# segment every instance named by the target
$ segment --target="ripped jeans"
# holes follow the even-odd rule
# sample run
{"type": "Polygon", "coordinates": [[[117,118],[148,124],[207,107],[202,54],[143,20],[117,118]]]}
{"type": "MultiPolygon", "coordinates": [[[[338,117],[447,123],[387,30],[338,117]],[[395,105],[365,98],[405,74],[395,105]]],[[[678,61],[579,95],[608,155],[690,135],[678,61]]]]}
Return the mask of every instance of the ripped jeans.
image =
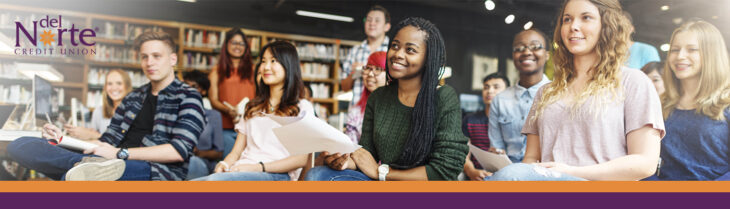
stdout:
{"type": "Polygon", "coordinates": [[[521,163],[517,163],[505,167],[496,172],[491,176],[486,177],[485,180],[490,181],[586,181],[586,179],[581,178],[550,170],[546,168],[540,166],[529,164],[521,163]]]}

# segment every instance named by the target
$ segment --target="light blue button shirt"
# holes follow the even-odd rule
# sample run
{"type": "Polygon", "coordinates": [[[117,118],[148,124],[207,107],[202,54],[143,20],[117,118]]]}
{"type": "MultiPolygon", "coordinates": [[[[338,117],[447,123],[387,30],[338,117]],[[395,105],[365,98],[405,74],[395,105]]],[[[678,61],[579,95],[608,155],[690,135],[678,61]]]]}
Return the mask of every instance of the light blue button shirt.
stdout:
{"type": "Polygon", "coordinates": [[[540,87],[550,82],[547,76],[543,75],[543,79],[538,83],[529,88],[525,88],[517,84],[506,89],[495,97],[492,101],[490,106],[489,125],[488,133],[490,141],[490,147],[504,150],[512,162],[521,162],[525,152],[526,136],[520,133],[533,102],[535,96],[540,87]]]}

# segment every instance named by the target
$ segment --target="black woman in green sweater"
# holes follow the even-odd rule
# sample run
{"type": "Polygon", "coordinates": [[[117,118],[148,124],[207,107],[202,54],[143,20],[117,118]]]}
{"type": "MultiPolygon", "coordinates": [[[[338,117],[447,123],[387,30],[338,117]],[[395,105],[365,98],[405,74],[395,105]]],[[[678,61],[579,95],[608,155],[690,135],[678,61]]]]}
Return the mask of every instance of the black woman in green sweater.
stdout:
{"type": "Polygon", "coordinates": [[[454,89],[449,86],[438,86],[439,77],[443,74],[445,63],[445,47],[439,30],[430,21],[420,18],[408,18],[399,23],[399,29],[389,48],[387,55],[387,74],[393,81],[389,85],[379,88],[372,93],[367,101],[360,143],[362,148],[352,153],[322,153],[320,159],[326,165],[316,167],[309,171],[305,179],[318,181],[375,180],[455,180],[462,169],[468,149],[467,139],[460,130],[461,116],[458,97],[454,89]]]}

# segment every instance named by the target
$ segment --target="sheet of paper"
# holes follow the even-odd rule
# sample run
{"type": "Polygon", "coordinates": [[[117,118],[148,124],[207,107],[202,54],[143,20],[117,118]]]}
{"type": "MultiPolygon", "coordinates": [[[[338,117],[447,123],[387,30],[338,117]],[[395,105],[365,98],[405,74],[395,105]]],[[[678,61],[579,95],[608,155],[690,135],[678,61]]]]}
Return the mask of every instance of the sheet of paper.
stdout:
{"type": "Polygon", "coordinates": [[[98,145],[85,141],[68,136],[64,136],[60,142],[56,145],[70,150],[73,150],[82,151],[93,148],[98,146],[98,145]]]}
{"type": "Polygon", "coordinates": [[[511,161],[505,154],[496,154],[491,152],[485,151],[469,143],[468,145],[471,153],[477,160],[482,167],[486,170],[490,172],[495,172],[504,167],[513,163],[511,161]]]}
{"type": "Polygon", "coordinates": [[[282,124],[282,127],[273,129],[274,133],[291,155],[305,154],[315,152],[326,151],[332,153],[350,153],[362,147],[353,143],[347,135],[331,126],[324,121],[313,116],[313,114],[308,114],[302,117],[286,117],[270,116],[274,120],[282,124]]]}
{"type": "Polygon", "coordinates": [[[300,116],[286,117],[278,116],[271,114],[265,114],[266,117],[268,117],[278,123],[282,126],[285,126],[301,120],[303,119],[304,115],[300,116]]]}

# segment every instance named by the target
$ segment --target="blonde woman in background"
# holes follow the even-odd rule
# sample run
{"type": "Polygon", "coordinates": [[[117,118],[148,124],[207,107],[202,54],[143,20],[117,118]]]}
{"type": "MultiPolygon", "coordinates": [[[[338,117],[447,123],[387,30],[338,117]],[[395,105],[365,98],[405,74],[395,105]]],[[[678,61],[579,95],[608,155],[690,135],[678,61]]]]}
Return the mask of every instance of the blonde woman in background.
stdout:
{"type": "Polygon", "coordinates": [[[69,136],[85,140],[96,140],[105,132],[117,107],[128,93],[132,91],[132,87],[131,80],[127,72],[120,69],[113,69],[108,72],[105,79],[102,96],[103,99],[101,107],[97,107],[93,110],[91,121],[88,125],[88,127],[78,127],[67,124],[63,127],[66,129],[69,136]]]}
{"type": "Polygon", "coordinates": [[[664,126],[659,98],[650,80],[639,70],[622,67],[626,60],[630,41],[631,25],[624,15],[619,0],[568,0],[563,4],[555,30],[554,41],[558,46],[555,52],[555,76],[553,82],[545,85],[539,90],[522,131],[528,138],[523,162],[505,167],[493,175],[489,180],[529,180],[536,181],[565,180],[569,181],[586,180],[637,180],[650,176],[655,172],[659,157],[660,141],[664,133],[664,126]]]}
{"type": "Polygon", "coordinates": [[[662,98],[663,112],[667,130],[667,134],[661,145],[661,154],[662,164],[657,176],[660,180],[730,180],[730,146],[730,129],[728,125],[730,113],[730,64],[726,46],[721,33],[716,27],[706,21],[690,21],[677,28],[673,34],[665,68],[669,71],[664,73],[665,87],[665,92],[662,98]]]}

